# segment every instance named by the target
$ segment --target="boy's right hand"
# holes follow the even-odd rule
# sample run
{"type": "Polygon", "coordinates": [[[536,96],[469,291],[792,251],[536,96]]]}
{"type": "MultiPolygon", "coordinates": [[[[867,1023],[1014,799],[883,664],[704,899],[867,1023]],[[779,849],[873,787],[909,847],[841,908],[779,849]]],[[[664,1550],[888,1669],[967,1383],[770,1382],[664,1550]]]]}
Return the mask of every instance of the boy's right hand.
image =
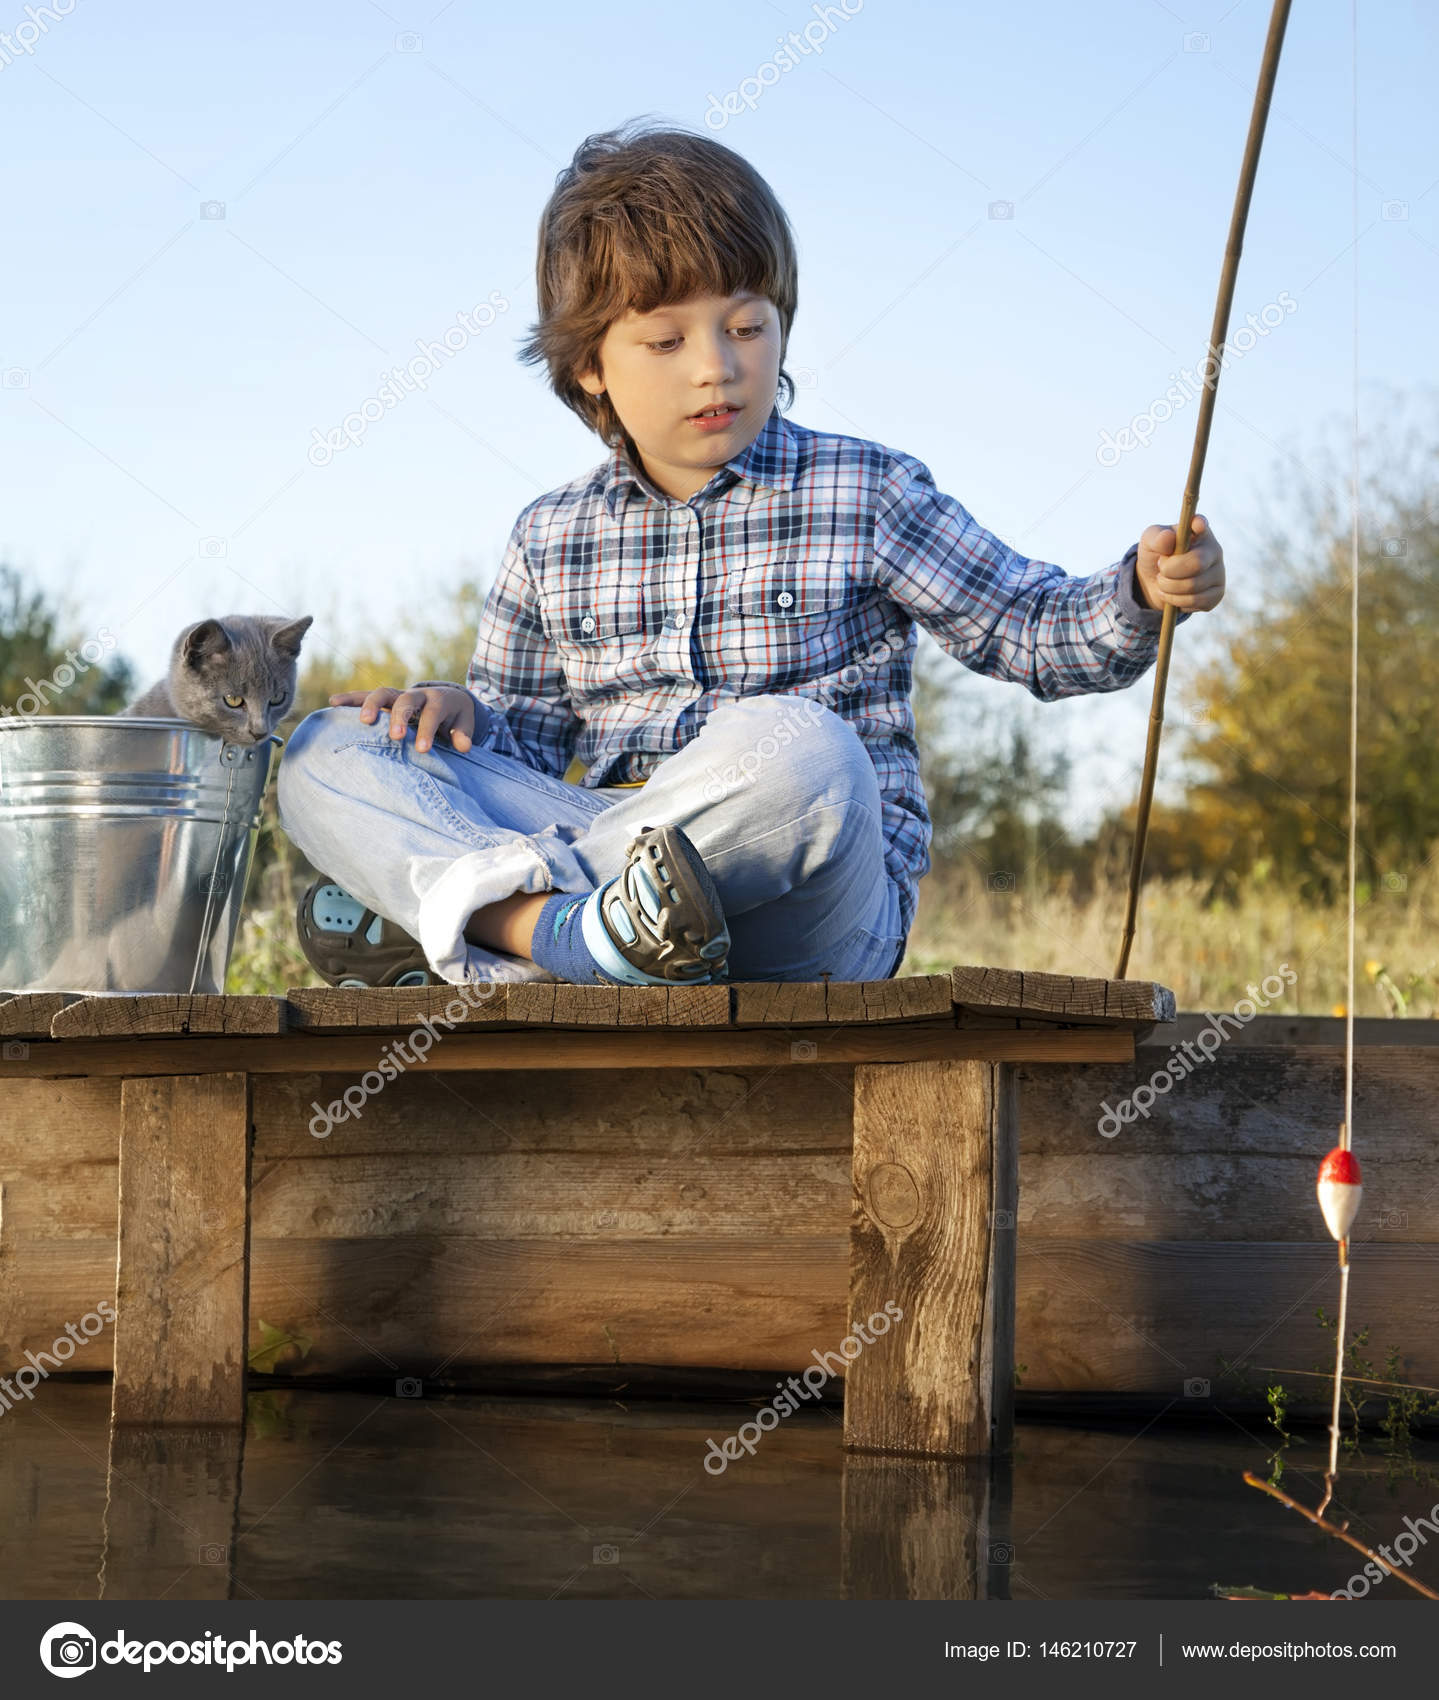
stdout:
{"type": "Polygon", "coordinates": [[[374,722],[382,709],[390,710],[389,736],[396,741],[404,740],[412,714],[419,712],[414,748],[421,752],[430,749],[436,732],[447,732],[454,749],[462,753],[470,751],[474,738],[476,702],[468,691],[436,686],[401,688],[381,686],[368,691],[352,691],[332,694],[328,700],[331,706],[361,706],[361,720],[367,723],[374,722]]]}

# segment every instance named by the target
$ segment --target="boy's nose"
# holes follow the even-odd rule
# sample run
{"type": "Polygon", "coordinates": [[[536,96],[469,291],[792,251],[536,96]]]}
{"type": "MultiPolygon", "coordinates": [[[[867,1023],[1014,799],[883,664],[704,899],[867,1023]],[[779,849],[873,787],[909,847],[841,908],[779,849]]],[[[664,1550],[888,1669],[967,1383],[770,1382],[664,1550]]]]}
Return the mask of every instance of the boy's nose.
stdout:
{"type": "Polygon", "coordinates": [[[733,345],[725,340],[714,338],[704,338],[695,341],[696,355],[693,377],[697,386],[718,385],[731,380],[737,369],[733,345]]]}

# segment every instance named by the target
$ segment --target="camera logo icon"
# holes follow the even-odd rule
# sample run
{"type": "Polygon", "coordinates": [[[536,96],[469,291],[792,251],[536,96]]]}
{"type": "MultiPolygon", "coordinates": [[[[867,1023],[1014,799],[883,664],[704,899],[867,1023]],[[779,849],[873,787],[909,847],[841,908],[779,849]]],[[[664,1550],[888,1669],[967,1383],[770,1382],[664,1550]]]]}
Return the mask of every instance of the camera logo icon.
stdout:
{"type": "Polygon", "coordinates": [[[1206,53],[1210,51],[1210,38],[1208,34],[1201,32],[1191,32],[1184,35],[1182,39],[1183,51],[1187,53],[1206,53]]]}
{"type": "Polygon", "coordinates": [[[620,1556],[619,1549],[611,1544],[602,1544],[592,1547],[592,1562],[596,1564],[618,1564],[620,1556]]]}
{"type": "Polygon", "coordinates": [[[1188,1398],[1208,1398],[1210,1394],[1210,1383],[1208,1379],[1198,1377],[1186,1379],[1183,1386],[1184,1396],[1188,1398]]]}
{"type": "Polygon", "coordinates": [[[4,387],[8,389],[27,389],[30,384],[30,373],[28,369],[17,367],[4,369],[3,378],[4,387]]]}
{"type": "Polygon", "coordinates": [[[28,1042],[15,1040],[8,1040],[3,1043],[3,1060],[8,1061],[22,1061],[28,1059],[30,1048],[28,1042]]]}
{"type": "Polygon", "coordinates": [[[1384,201],[1381,205],[1381,216],[1384,220],[1393,221],[1400,221],[1407,220],[1409,215],[1409,206],[1407,202],[1398,200],[1384,201]]]}
{"type": "Polygon", "coordinates": [[[817,1045],[812,1041],[792,1041],[791,1048],[791,1057],[793,1061],[800,1062],[814,1061],[817,1056],[817,1045]]]}
{"type": "Polygon", "coordinates": [[[200,203],[200,216],[202,220],[218,221],[226,219],[226,203],[222,201],[212,200],[200,203]]]}
{"type": "Polygon", "coordinates": [[[988,217],[992,220],[1012,220],[1014,213],[1014,204],[1006,200],[996,200],[988,204],[988,217]]]}
{"type": "Polygon", "coordinates": [[[41,1661],[51,1673],[62,1678],[74,1677],[96,1668],[96,1644],[94,1636],[83,1626],[72,1622],[62,1622],[51,1627],[42,1638],[40,1646],[41,1661]]]}
{"type": "Polygon", "coordinates": [[[396,1396],[403,1398],[423,1398],[423,1383],[419,1378],[407,1377],[396,1380],[396,1396]]]}
{"type": "Polygon", "coordinates": [[[221,1544],[205,1544],[198,1549],[198,1562],[202,1564],[223,1564],[227,1562],[227,1547],[221,1544]]]}
{"type": "Polygon", "coordinates": [[[1015,1216],[1013,1211],[1007,1210],[998,1210],[990,1213],[990,1222],[992,1229],[998,1231],[1015,1229],[1015,1216]]]}
{"type": "Polygon", "coordinates": [[[1013,893],[1016,887],[1016,878],[1012,872],[1004,871],[997,871],[990,874],[987,878],[987,887],[991,892],[1000,893],[1013,893]]]}
{"type": "Polygon", "coordinates": [[[1407,540],[1402,537],[1389,537],[1382,540],[1382,552],[1386,557],[1397,558],[1405,556],[1407,552],[1407,540]]]}
{"type": "Polygon", "coordinates": [[[988,1552],[989,1562],[993,1564],[1012,1564],[1014,1560],[1014,1549],[1011,1543],[1000,1541],[989,1543],[988,1552]]]}
{"type": "Polygon", "coordinates": [[[415,54],[422,51],[423,43],[422,36],[414,32],[402,32],[395,37],[394,47],[396,52],[403,54],[415,54]]]}
{"type": "Polygon", "coordinates": [[[224,538],[214,537],[204,537],[200,539],[198,552],[202,558],[216,559],[226,557],[228,552],[227,542],[224,538]]]}

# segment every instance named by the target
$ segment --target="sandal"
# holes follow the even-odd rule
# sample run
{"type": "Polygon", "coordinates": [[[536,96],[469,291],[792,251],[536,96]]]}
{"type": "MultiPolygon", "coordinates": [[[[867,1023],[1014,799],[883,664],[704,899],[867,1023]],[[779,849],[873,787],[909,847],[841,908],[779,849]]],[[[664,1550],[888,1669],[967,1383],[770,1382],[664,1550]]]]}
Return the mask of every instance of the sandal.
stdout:
{"type": "Polygon", "coordinates": [[[330,986],[341,987],[422,986],[437,982],[417,941],[387,918],[373,911],[323,875],[307,888],[297,905],[296,920],[300,946],[307,960],[330,986]]]}

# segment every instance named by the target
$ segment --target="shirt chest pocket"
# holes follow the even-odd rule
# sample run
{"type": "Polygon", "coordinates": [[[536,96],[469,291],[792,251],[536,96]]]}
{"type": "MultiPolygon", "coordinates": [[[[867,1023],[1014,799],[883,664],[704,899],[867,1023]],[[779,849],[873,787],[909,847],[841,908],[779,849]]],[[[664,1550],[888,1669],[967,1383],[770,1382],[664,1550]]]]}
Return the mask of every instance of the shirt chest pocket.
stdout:
{"type": "Polygon", "coordinates": [[[857,590],[842,560],[832,564],[804,558],[792,558],[752,564],[731,581],[726,597],[726,610],[739,620],[766,623],[778,629],[821,626],[855,603],[857,590]]]}
{"type": "Polygon", "coordinates": [[[644,636],[646,620],[646,602],[643,572],[627,569],[602,572],[558,583],[543,592],[540,609],[541,622],[547,636],[560,650],[582,657],[593,656],[606,646],[637,644],[644,636]]]}
{"type": "Polygon", "coordinates": [[[730,580],[725,596],[724,652],[726,668],[738,678],[741,689],[750,691],[792,686],[831,672],[842,661],[850,616],[864,593],[848,575],[846,561],[794,556],[750,563],[730,580]]]}

